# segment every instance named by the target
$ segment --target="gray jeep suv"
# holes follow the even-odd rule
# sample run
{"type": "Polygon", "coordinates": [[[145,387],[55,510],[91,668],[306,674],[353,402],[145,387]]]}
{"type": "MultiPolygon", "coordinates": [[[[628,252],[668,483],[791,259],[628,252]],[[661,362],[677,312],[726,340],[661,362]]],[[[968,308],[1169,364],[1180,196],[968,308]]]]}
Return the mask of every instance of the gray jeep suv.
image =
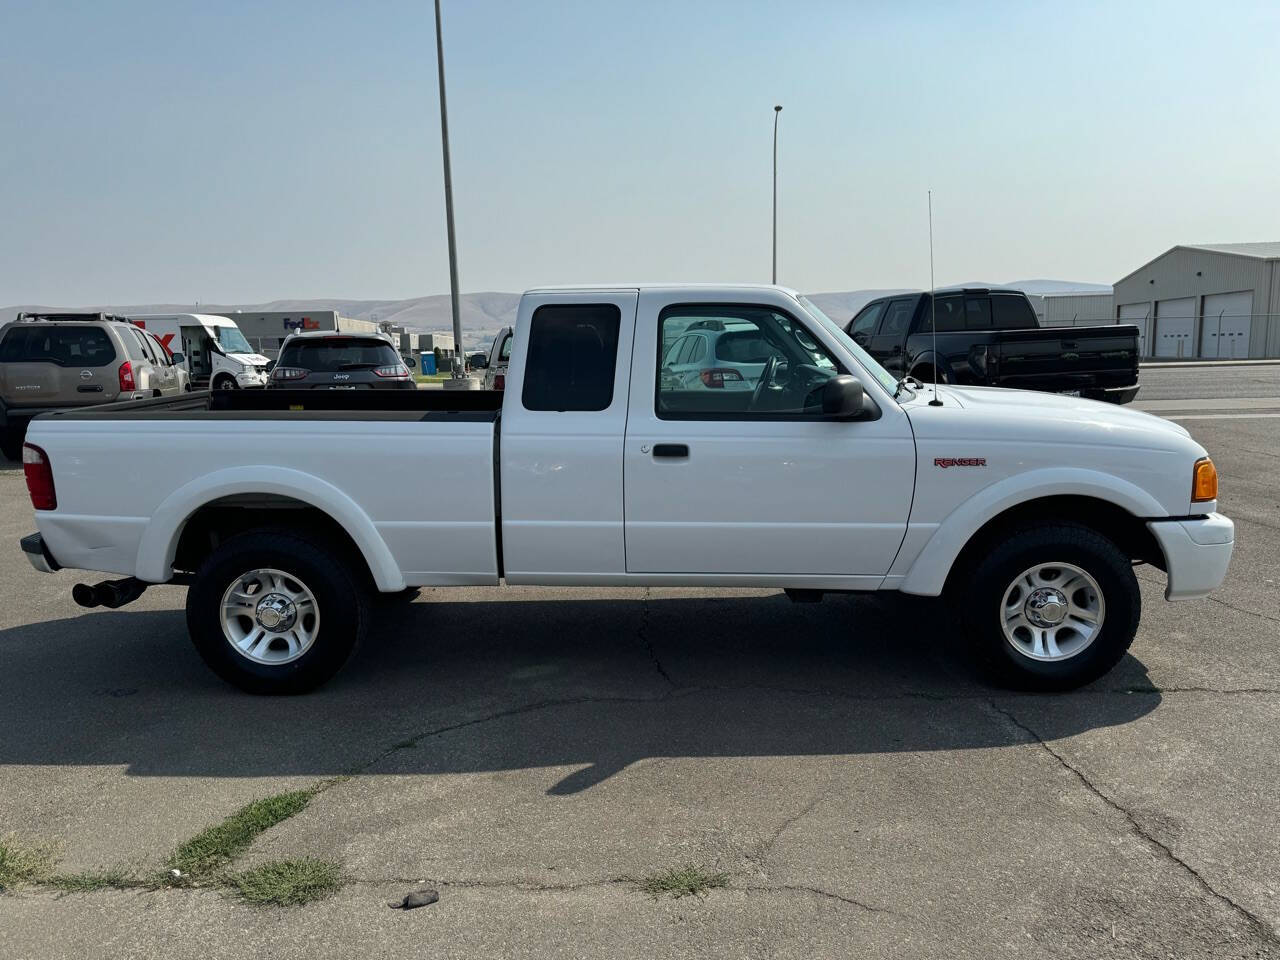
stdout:
{"type": "Polygon", "coordinates": [[[378,334],[348,334],[331,331],[307,331],[289,336],[283,343],[267,384],[268,388],[287,389],[416,389],[408,364],[414,362],[403,360],[389,339],[378,334]]]}

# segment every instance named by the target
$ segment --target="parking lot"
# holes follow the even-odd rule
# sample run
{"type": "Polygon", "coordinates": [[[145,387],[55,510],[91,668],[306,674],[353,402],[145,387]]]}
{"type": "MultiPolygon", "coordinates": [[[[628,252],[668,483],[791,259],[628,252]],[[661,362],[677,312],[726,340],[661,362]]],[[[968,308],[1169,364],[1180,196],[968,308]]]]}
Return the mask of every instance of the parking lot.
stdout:
{"type": "Polygon", "coordinates": [[[0,897],[0,957],[692,956],[1021,957],[1280,957],[1280,835],[1274,810],[1280,787],[1275,731],[1280,723],[1280,498],[1272,474],[1280,447],[1280,365],[1144,370],[1140,406],[1180,420],[1213,455],[1222,477],[1221,509],[1236,522],[1237,549],[1226,585],[1209,599],[1167,605],[1160,571],[1140,567],[1146,609],[1132,653],[1105,679],[1071,695],[1016,695],[990,687],[973,670],[942,603],[895,596],[834,597],[804,606],[768,590],[426,589],[414,605],[382,607],[372,639],[330,685],[304,698],[251,698],[218,681],[187,643],[181,587],[158,587],[121,611],[82,611],[69,599],[75,573],[36,574],[16,546],[34,527],[20,469],[0,471],[0,833],[56,848],[61,871],[156,872],[176,846],[256,798],[323,785],[306,809],[258,837],[236,865],[309,855],[341,863],[345,885],[330,898],[298,908],[246,906],[219,889],[128,888],[69,894],[35,883],[0,897]],[[644,879],[686,865],[718,879],[700,894],[678,898],[642,890],[644,879]],[[440,902],[416,911],[392,911],[386,904],[423,885],[439,890],[440,902]]]}

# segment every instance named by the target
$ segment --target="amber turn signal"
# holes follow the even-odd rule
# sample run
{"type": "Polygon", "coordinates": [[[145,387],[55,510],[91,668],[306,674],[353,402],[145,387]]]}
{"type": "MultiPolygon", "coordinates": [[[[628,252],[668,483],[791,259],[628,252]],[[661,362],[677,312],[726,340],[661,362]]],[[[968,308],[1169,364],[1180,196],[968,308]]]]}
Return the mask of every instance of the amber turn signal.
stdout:
{"type": "Polygon", "coordinates": [[[1214,465],[1211,459],[1206,457],[1197,461],[1193,469],[1192,502],[1200,502],[1216,500],[1218,493],[1218,476],[1214,465]]]}

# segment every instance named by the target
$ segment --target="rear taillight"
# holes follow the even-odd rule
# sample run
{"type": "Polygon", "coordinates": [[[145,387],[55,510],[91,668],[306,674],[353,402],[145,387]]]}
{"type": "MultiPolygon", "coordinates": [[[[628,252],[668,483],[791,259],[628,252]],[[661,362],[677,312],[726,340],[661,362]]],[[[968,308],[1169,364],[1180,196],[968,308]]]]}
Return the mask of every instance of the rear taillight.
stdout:
{"type": "Polygon", "coordinates": [[[495,374],[493,389],[496,390],[501,391],[505,389],[505,375],[501,374],[495,374]]]}
{"type": "Polygon", "coordinates": [[[137,389],[135,379],[130,361],[126,361],[120,366],[118,375],[119,379],[119,387],[122,392],[131,392],[137,389]]]}
{"type": "Polygon", "coordinates": [[[307,376],[309,370],[302,368],[294,368],[277,366],[272,370],[271,379],[278,381],[284,381],[301,379],[307,376]]]}
{"type": "Polygon", "coordinates": [[[740,372],[731,368],[713,368],[700,371],[700,379],[707,388],[723,388],[727,382],[742,382],[743,378],[740,372]]]}
{"type": "Polygon", "coordinates": [[[407,367],[403,364],[397,363],[373,368],[372,372],[377,376],[381,378],[398,379],[407,379],[410,375],[407,367]]]}
{"type": "Polygon", "coordinates": [[[32,505],[37,510],[54,510],[57,506],[53,475],[47,454],[40,447],[30,444],[23,444],[23,469],[32,505]]]}

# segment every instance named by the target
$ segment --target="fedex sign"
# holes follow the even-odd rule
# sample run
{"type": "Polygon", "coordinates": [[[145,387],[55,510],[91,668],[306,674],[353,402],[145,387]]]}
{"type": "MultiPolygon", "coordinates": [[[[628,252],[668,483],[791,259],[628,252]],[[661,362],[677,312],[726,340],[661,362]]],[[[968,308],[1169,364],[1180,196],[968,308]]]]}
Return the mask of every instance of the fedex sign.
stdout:
{"type": "Polygon", "coordinates": [[[309,317],[302,317],[297,320],[286,318],[282,321],[285,329],[298,331],[305,330],[314,330],[319,329],[319,323],[313,320],[309,317]]]}

